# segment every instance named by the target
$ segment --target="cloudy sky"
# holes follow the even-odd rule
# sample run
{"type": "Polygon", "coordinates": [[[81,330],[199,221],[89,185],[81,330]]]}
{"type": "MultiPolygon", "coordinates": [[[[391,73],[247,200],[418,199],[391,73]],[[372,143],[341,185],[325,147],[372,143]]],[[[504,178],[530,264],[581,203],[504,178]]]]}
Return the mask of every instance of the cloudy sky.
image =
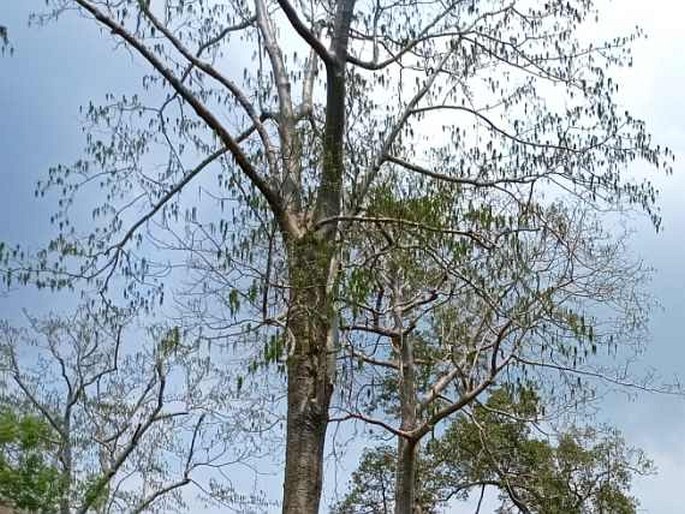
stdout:
{"type": "MultiPolygon", "coordinates": [[[[29,243],[43,240],[51,234],[48,217],[52,207],[49,201],[33,199],[34,184],[53,164],[72,161],[79,156],[83,143],[78,108],[92,99],[101,100],[106,92],[122,92],[136,90],[141,70],[125,52],[114,51],[112,42],[88,21],[72,16],[42,28],[28,28],[27,21],[29,13],[44,6],[43,0],[0,0],[0,25],[6,25],[16,51],[13,57],[0,57],[0,241],[29,243]]],[[[682,327],[685,316],[685,174],[680,172],[685,162],[685,32],[682,21],[685,17],[685,3],[678,0],[612,0],[603,10],[603,28],[608,34],[640,24],[650,37],[636,45],[635,67],[622,73],[622,101],[636,114],[645,120],[658,141],[671,147],[677,155],[675,175],[667,179],[656,178],[661,190],[664,230],[657,235],[638,219],[632,250],[656,270],[651,289],[662,305],[652,318],[649,348],[644,357],[646,364],[655,366],[666,379],[676,374],[685,375],[685,344],[682,327]]],[[[618,395],[607,402],[600,416],[624,430],[629,440],[647,451],[659,467],[659,475],[638,481],[635,491],[641,497],[644,513],[663,514],[682,512],[683,505],[681,489],[685,470],[685,400],[645,394],[633,399],[618,395]]],[[[18,290],[0,301],[0,317],[17,317],[21,307],[48,307],[55,299],[18,290]]]]}

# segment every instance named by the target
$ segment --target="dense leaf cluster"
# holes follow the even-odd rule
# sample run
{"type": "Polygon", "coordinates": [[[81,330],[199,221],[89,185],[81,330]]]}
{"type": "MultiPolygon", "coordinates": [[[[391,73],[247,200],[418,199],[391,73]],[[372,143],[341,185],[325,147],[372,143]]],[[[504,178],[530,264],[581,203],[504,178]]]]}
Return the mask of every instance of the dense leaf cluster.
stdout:
{"type": "Polygon", "coordinates": [[[57,443],[54,432],[46,421],[35,415],[26,414],[4,407],[0,411],[0,505],[7,505],[32,512],[39,512],[47,514],[57,512],[57,502],[63,485],[61,473],[53,457],[54,448],[57,443]]]}
{"type": "MultiPolygon", "coordinates": [[[[570,427],[554,434],[545,434],[535,422],[541,415],[540,399],[532,389],[525,389],[513,394],[505,389],[495,389],[484,404],[475,406],[467,415],[462,415],[430,440],[420,455],[417,477],[416,511],[424,514],[437,513],[449,505],[464,501],[481,502],[483,495],[491,499],[499,497],[498,514],[636,514],[638,503],[628,492],[633,476],[652,472],[651,464],[640,451],[630,448],[616,431],[608,429],[570,427]]],[[[336,514],[364,514],[393,512],[395,479],[396,449],[387,445],[365,450],[352,476],[348,492],[331,510],[336,514]]]]}

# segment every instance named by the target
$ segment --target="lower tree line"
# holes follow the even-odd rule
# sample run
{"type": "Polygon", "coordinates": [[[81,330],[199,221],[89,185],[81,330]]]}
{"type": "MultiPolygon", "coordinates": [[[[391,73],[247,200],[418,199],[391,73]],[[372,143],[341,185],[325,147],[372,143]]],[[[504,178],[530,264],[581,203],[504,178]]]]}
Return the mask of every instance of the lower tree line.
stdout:
{"type": "MultiPolygon", "coordinates": [[[[113,512],[174,512],[202,505],[244,512],[266,512],[276,504],[267,492],[234,488],[230,479],[242,467],[268,459],[268,430],[276,425],[277,415],[267,415],[269,399],[253,395],[245,377],[235,396],[227,400],[225,390],[236,390],[234,379],[219,371],[210,357],[186,342],[178,328],[132,329],[133,317],[116,310],[104,316],[83,308],[70,317],[29,318],[29,329],[18,329],[4,323],[0,337],[3,392],[0,398],[0,502],[24,512],[60,513],[113,512]]],[[[570,405],[547,402],[545,392],[531,380],[518,380],[497,384],[430,432],[414,450],[411,513],[420,514],[447,512],[460,503],[479,514],[494,503],[498,513],[545,514],[634,514],[640,504],[629,492],[633,477],[654,472],[652,465],[640,450],[629,447],[614,428],[570,423],[585,405],[573,407],[571,416],[548,410],[570,405]]],[[[384,430],[361,439],[362,450],[346,489],[330,507],[331,514],[395,513],[403,453],[407,444],[400,430],[389,436],[384,430]]],[[[382,404],[388,419],[397,418],[399,392],[395,381],[386,376],[366,398],[374,408],[359,409],[369,413],[382,404]]],[[[414,342],[419,362],[428,350],[419,338],[414,342]]]]}

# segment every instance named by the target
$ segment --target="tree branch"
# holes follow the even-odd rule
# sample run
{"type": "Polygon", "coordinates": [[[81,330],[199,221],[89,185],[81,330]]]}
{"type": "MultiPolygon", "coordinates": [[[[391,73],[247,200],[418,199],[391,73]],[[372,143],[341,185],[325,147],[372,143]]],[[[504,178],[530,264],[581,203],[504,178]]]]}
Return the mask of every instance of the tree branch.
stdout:
{"type": "Polygon", "coordinates": [[[302,21],[299,17],[293,5],[287,0],[278,0],[278,3],[282,9],[291,24],[296,31],[322,60],[322,61],[328,65],[333,63],[334,58],[316,36],[302,21]]]}
{"type": "Polygon", "coordinates": [[[112,33],[119,36],[142,56],[192,108],[195,112],[220,139],[229,150],[239,167],[248,178],[264,197],[278,221],[281,228],[285,233],[299,236],[300,230],[292,216],[285,210],[280,197],[252,165],[249,160],[235,140],[218,119],[173,73],[169,68],[165,65],[140,41],[123,27],[87,0],[73,0],[88,12],[100,23],[110,29],[112,33]]]}

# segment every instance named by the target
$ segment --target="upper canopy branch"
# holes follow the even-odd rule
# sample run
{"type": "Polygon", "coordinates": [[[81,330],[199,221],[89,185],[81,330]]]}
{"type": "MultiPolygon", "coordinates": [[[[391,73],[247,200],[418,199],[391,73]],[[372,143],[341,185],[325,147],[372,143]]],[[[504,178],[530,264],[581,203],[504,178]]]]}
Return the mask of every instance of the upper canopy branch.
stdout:
{"type": "Polygon", "coordinates": [[[253,166],[249,159],[235,139],[218,119],[196,95],[192,93],[158,57],[134,35],[88,0],[75,0],[76,3],[92,15],[96,20],[122,39],[152,66],[193,110],[220,139],[234,158],[239,168],[265,198],[281,227],[286,233],[299,234],[299,230],[295,222],[284,207],[280,195],[269,185],[267,181],[253,166]]]}
{"type": "Polygon", "coordinates": [[[417,45],[430,40],[448,37],[453,38],[462,36],[472,31],[479,23],[488,18],[499,15],[512,9],[514,4],[513,3],[495,11],[490,11],[483,13],[475,18],[467,27],[461,28],[452,28],[433,33],[431,32],[445,17],[454,12],[455,7],[465,0],[454,0],[447,5],[413,37],[403,44],[396,53],[392,53],[385,44],[383,45],[390,56],[382,61],[378,59],[378,43],[376,39],[376,34],[367,38],[373,39],[374,57],[372,61],[365,61],[353,55],[348,55],[347,58],[350,63],[356,66],[372,71],[378,71],[398,61],[405,55],[412,51],[417,45]]]}
{"type": "Polygon", "coordinates": [[[494,132],[516,143],[527,146],[536,148],[554,150],[575,154],[582,153],[593,148],[596,144],[590,147],[584,148],[578,148],[562,144],[556,144],[523,139],[519,135],[511,133],[497,125],[492,120],[477,109],[462,105],[441,104],[412,109],[410,113],[414,115],[434,111],[460,111],[465,112],[474,116],[480,120],[494,132]]]}
{"type": "Polygon", "coordinates": [[[272,174],[276,173],[276,160],[274,147],[258,113],[248,98],[236,83],[222,74],[214,67],[208,63],[201,60],[190,52],[176,36],[152,13],[150,9],[141,3],[141,10],[150,21],[156,29],[160,31],[171,43],[184,58],[195,67],[201,70],[228,89],[248,115],[261,139],[265,147],[267,161],[272,174]]]}
{"type": "Polygon", "coordinates": [[[278,3],[293,27],[296,31],[322,60],[326,65],[330,65],[334,64],[334,56],[325,47],[312,30],[307,27],[298,15],[293,5],[287,0],[278,0],[278,3]]]}

